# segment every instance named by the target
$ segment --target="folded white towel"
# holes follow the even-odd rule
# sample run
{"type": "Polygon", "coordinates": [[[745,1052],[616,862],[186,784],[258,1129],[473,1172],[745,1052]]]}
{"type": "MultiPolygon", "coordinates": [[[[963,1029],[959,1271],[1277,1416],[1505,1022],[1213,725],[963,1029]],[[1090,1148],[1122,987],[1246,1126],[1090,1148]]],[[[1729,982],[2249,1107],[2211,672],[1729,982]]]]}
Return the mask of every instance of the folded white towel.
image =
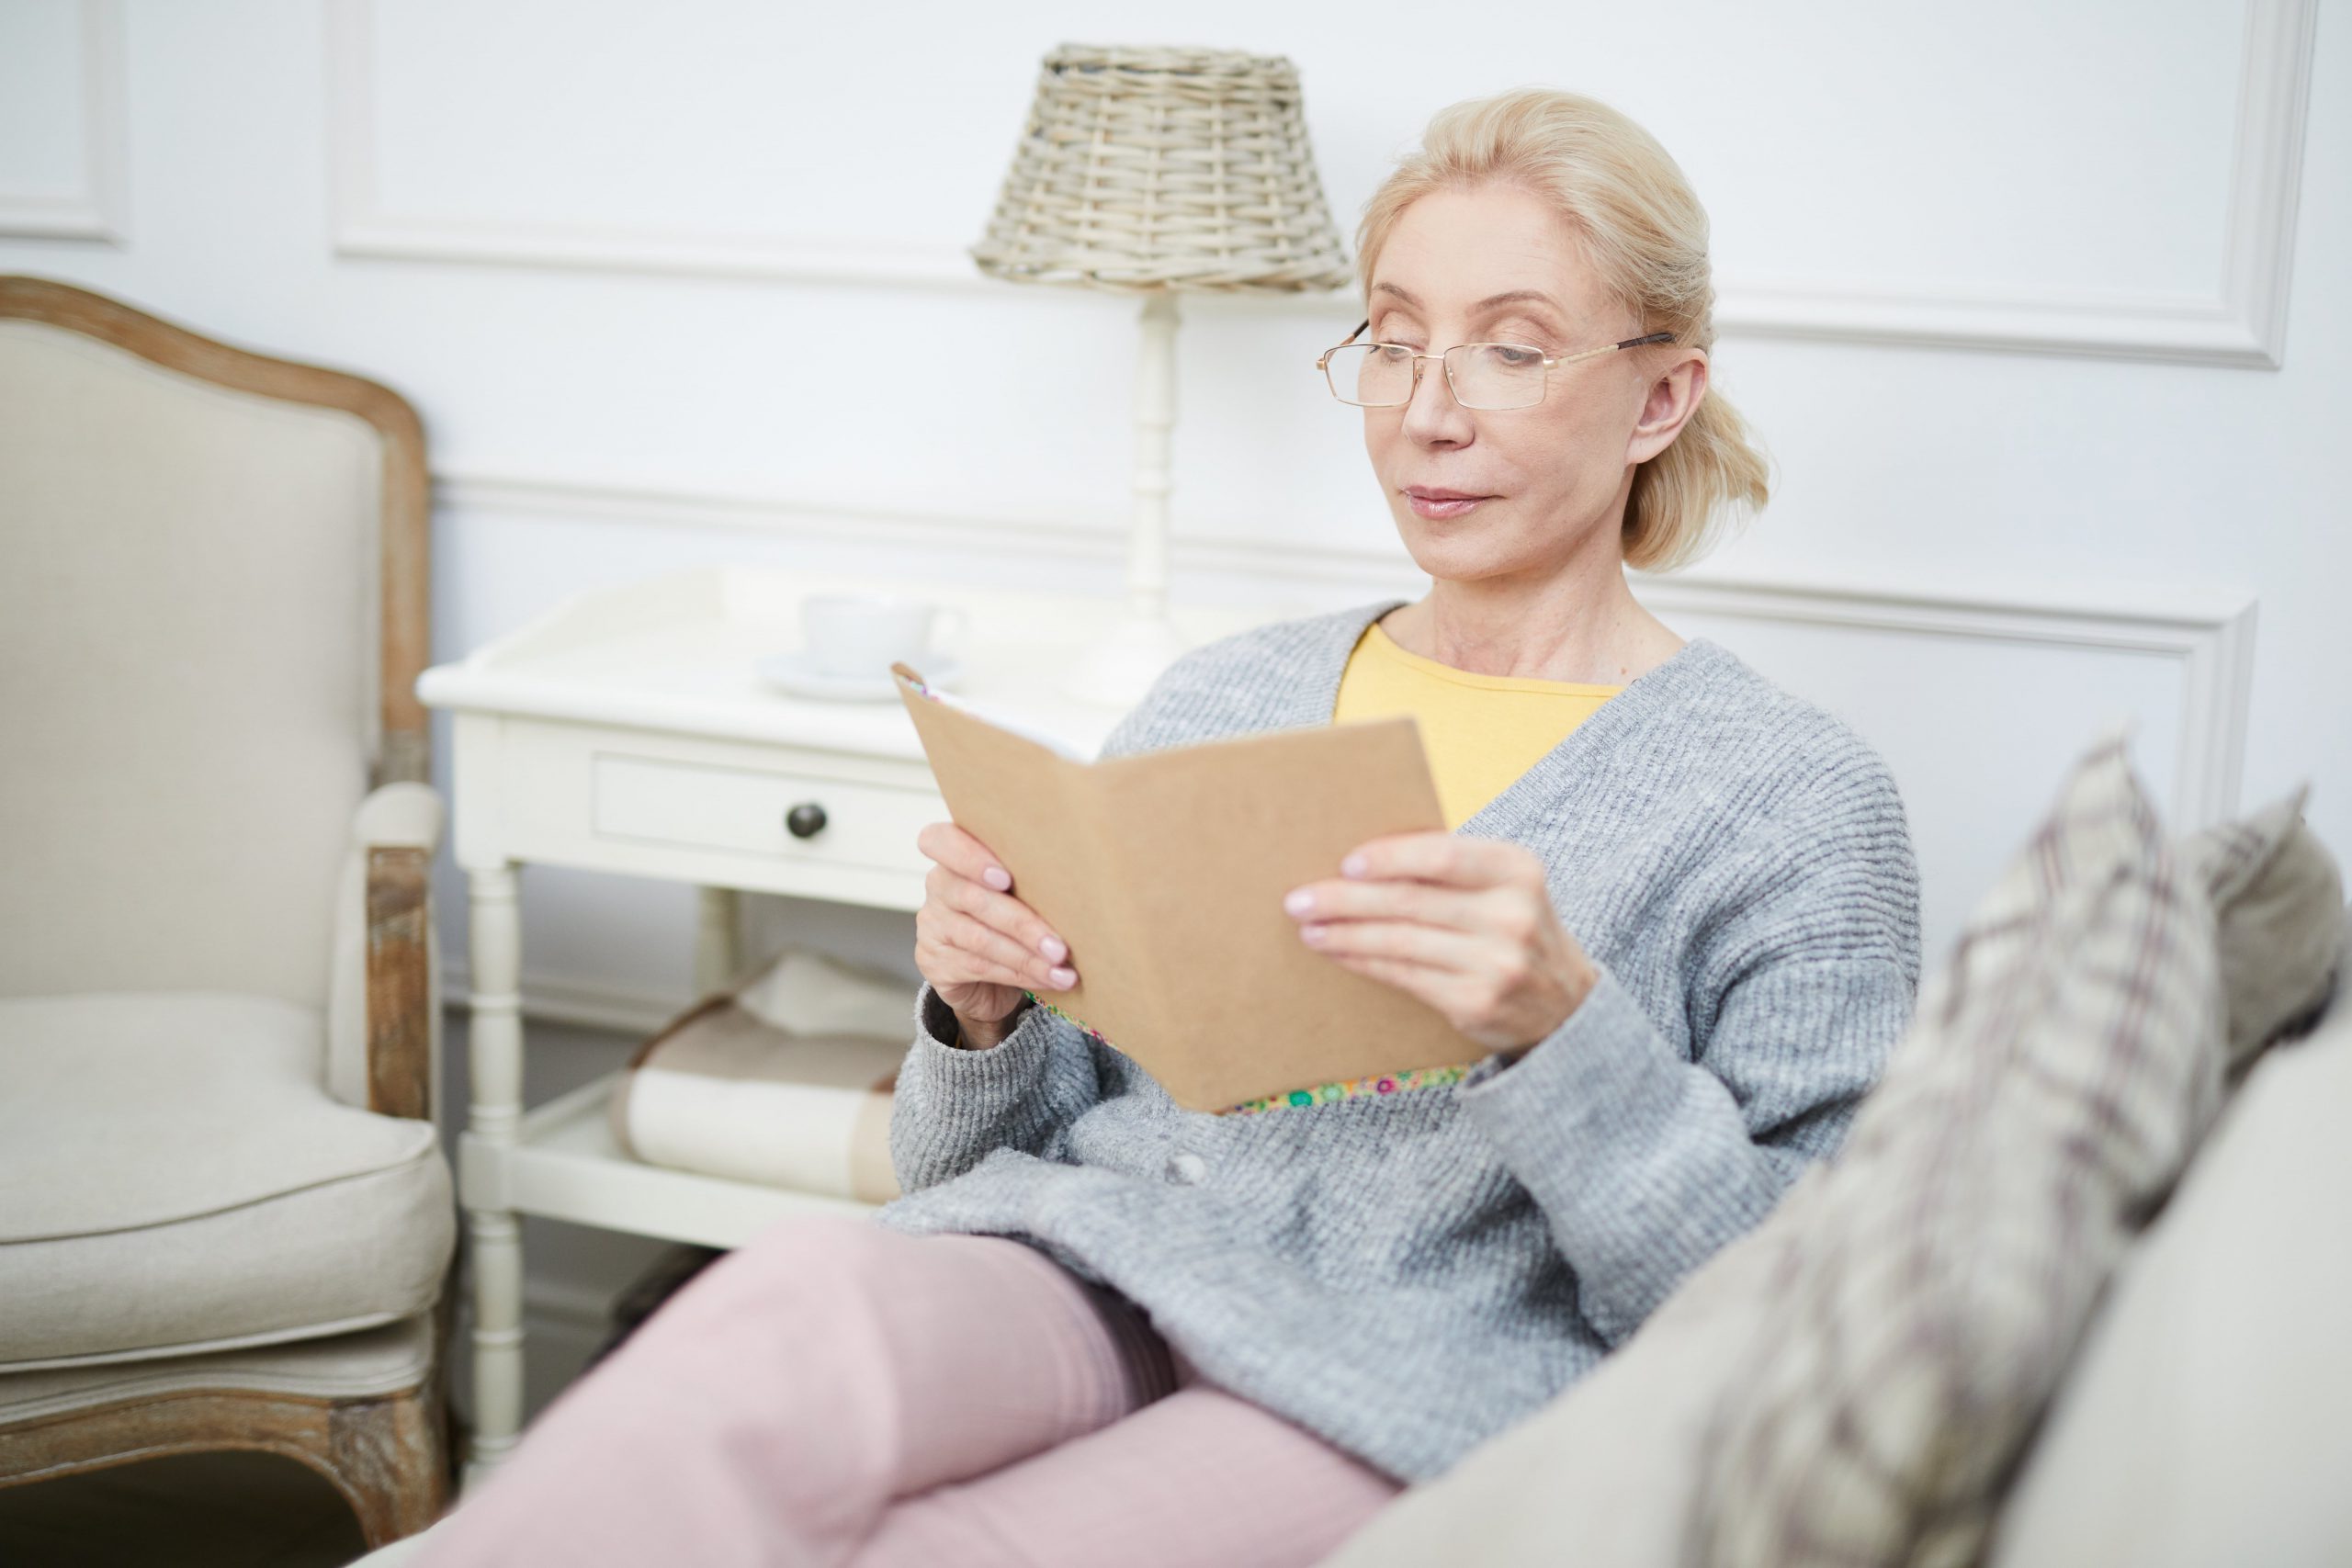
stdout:
{"type": "Polygon", "coordinates": [[[648,1163],[766,1185],[880,1203],[899,1195],[888,1145],[892,1088],[911,1038],[912,987],[894,977],[796,950],[734,991],[708,998],[648,1041],[620,1077],[610,1103],[611,1129],[623,1150],[648,1163]]]}

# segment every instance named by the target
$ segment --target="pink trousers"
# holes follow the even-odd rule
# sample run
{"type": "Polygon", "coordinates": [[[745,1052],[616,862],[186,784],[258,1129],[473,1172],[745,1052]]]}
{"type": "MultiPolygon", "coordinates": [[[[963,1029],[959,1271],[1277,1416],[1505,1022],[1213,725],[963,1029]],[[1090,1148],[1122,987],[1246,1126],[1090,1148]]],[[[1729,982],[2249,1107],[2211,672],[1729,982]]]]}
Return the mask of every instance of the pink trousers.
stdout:
{"type": "Polygon", "coordinates": [[[1400,1490],[1397,1483],[1303,1429],[1199,1380],[1130,1302],[1081,1280],[1030,1245],[998,1236],[907,1235],[852,1216],[795,1216],[778,1222],[695,1276],[616,1349],[546,1407],[507,1461],[436,1528],[417,1568],[686,1564],[958,1568],[1308,1565],[1329,1552],[1400,1490]]]}

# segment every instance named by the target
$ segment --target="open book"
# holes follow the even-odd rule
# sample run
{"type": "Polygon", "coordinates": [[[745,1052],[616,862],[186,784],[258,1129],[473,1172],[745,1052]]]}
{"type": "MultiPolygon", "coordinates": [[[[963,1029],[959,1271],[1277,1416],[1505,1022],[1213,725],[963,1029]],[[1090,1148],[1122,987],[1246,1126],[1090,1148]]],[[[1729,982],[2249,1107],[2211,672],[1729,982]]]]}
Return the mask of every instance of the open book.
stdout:
{"type": "Polygon", "coordinates": [[[1408,717],[1268,732],[1090,761],[974,713],[899,663],[892,670],[952,817],[1007,866],[1017,896],[1069,943],[1079,985],[1035,996],[1137,1063],[1182,1107],[1209,1111],[1326,1082],[1475,1061],[1486,1053],[1410,993],[1351,971],[1302,942],[1281,900],[1295,886],[1336,876],[1343,854],[1370,838],[1445,826],[1416,723],[1408,717]]]}

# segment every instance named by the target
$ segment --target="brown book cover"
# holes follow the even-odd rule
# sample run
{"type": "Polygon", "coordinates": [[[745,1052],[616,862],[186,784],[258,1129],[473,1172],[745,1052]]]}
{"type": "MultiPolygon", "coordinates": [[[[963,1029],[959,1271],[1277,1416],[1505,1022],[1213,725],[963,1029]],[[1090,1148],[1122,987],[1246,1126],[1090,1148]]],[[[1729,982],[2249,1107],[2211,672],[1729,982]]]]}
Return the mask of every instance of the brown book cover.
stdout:
{"type": "Polygon", "coordinates": [[[1370,838],[1445,826],[1416,723],[1410,716],[1269,732],[1082,762],[929,691],[914,670],[896,663],[900,691],[953,819],[1001,859],[1021,897],[1069,944],[1079,985],[1037,996],[1138,1063],[1182,1107],[1209,1111],[1321,1083],[1473,1061],[1486,1054],[1419,998],[1349,969],[1305,944],[1281,900],[1294,886],[1335,876],[1343,855],[1370,838]]]}

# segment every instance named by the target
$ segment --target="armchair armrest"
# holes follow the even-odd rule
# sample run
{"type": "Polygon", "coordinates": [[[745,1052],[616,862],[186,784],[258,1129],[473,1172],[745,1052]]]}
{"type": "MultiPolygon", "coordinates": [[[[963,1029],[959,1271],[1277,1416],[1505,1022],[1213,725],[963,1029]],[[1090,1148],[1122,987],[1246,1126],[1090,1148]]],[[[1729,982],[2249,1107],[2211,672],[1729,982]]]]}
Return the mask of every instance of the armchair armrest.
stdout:
{"type": "Polygon", "coordinates": [[[327,1026],[327,1087],[343,1102],[390,1115],[438,1120],[441,1101],[441,1006],[438,942],[433,919],[431,868],[446,820],[445,804],[431,784],[405,780],[379,786],[358,805],[337,891],[327,1026]]]}

